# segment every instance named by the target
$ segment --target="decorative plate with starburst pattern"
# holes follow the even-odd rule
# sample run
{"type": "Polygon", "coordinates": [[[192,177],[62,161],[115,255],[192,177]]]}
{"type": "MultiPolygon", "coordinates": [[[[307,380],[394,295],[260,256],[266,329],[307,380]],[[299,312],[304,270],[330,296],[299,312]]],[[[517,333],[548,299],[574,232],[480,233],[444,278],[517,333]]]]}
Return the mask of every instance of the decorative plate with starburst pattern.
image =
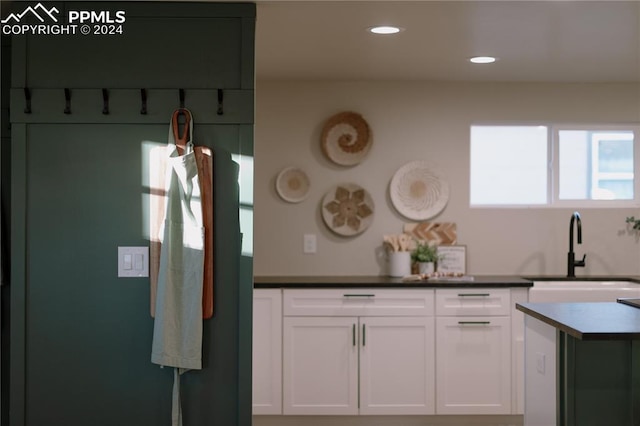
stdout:
{"type": "Polygon", "coordinates": [[[373,221],[374,211],[374,205],[370,195],[367,191],[358,185],[350,183],[345,183],[334,187],[326,193],[322,203],[322,216],[325,223],[332,231],[340,235],[347,236],[351,236],[359,234],[366,230],[373,221]]]}

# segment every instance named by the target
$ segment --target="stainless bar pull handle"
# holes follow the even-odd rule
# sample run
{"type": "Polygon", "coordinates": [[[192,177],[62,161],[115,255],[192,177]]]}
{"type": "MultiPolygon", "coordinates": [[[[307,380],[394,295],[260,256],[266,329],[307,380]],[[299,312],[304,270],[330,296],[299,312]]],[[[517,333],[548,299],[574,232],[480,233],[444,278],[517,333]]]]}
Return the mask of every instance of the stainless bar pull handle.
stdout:
{"type": "Polygon", "coordinates": [[[365,324],[363,324],[362,327],[362,346],[364,347],[366,343],[365,330],[365,324]]]}
{"type": "Polygon", "coordinates": [[[375,297],[375,294],[343,294],[343,297],[375,297]]]}
{"type": "Polygon", "coordinates": [[[488,293],[467,293],[465,294],[458,294],[458,297],[487,297],[491,295],[488,293]]]}
{"type": "Polygon", "coordinates": [[[489,325],[490,323],[490,321],[458,321],[458,324],[461,325],[489,325]]]}
{"type": "Polygon", "coordinates": [[[352,329],[352,343],[355,348],[356,345],[356,325],[354,322],[352,329]]]}

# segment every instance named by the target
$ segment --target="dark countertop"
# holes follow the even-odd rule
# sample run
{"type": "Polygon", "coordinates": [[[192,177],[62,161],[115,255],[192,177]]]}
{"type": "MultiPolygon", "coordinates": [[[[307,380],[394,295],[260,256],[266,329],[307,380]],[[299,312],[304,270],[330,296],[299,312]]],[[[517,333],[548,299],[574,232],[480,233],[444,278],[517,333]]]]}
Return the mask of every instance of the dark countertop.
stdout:
{"type": "Polygon", "coordinates": [[[640,309],[620,303],[612,302],[596,302],[594,303],[529,303],[515,304],[517,309],[572,336],[581,340],[633,340],[640,339],[640,309]]]}
{"type": "Polygon", "coordinates": [[[520,287],[531,287],[534,282],[517,276],[473,276],[473,281],[467,281],[463,279],[431,279],[424,281],[404,281],[400,278],[394,278],[383,276],[255,276],[254,281],[254,288],[336,288],[360,286],[364,287],[385,288],[451,288],[474,287],[493,287],[497,288],[520,287]]]}

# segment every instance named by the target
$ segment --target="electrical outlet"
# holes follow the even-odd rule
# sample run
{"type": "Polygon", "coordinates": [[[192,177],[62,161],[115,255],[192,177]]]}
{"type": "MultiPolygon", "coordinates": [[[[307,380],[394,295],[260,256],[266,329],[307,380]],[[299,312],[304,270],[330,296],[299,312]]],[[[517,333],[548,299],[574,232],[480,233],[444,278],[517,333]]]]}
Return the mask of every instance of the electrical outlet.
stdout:
{"type": "Polygon", "coordinates": [[[304,234],[303,241],[303,252],[306,254],[315,254],[317,250],[317,244],[316,235],[314,234],[304,234]]]}

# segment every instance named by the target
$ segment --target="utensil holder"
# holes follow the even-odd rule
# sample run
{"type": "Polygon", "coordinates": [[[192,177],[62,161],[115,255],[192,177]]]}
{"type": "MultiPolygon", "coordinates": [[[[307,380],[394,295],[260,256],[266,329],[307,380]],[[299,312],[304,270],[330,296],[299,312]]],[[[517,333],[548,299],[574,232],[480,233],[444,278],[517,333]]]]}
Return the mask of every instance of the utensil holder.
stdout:
{"type": "Polygon", "coordinates": [[[409,251],[400,251],[396,252],[390,252],[388,256],[388,272],[389,276],[394,277],[403,277],[411,274],[411,260],[409,251]]]}

